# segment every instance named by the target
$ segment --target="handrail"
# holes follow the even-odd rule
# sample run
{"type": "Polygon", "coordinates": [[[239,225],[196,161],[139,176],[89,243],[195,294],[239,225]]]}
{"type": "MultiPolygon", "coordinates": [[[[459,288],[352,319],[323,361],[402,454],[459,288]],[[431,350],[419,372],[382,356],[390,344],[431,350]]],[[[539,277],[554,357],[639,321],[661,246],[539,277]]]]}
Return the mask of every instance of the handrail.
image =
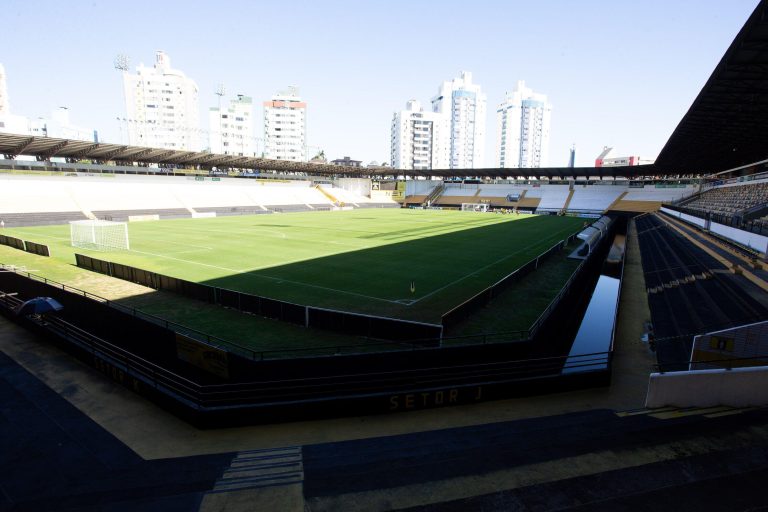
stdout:
{"type": "MultiPolygon", "coordinates": [[[[561,356],[447,366],[435,366],[423,368],[273,380],[228,384],[199,384],[147,360],[54,316],[49,316],[43,319],[32,320],[38,327],[56,333],[63,338],[111,361],[131,376],[142,379],[160,392],[164,388],[189,402],[198,410],[261,403],[318,400],[324,397],[368,393],[390,393],[393,389],[411,389],[416,385],[430,383],[434,386],[462,381],[466,383],[485,382],[501,382],[532,377],[543,377],[563,374],[562,370],[579,368],[603,371],[611,356],[609,351],[569,356],[561,356]]],[[[17,304],[22,300],[0,293],[0,304],[9,310],[12,303],[17,304]]]]}
{"type": "Polygon", "coordinates": [[[14,273],[61,289],[97,301],[135,317],[144,319],[166,328],[179,328],[183,334],[192,334],[192,337],[206,344],[213,345],[220,344],[226,346],[230,346],[241,351],[250,352],[254,359],[257,351],[242,346],[234,342],[222,339],[175,322],[145,312],[133,307],[126,306],[112,300],[97,295],[32,273],[27,271],[18,270],[15,266],[0,263],[0,269],[14,273]]]}
{"type": "MultiPolygon", "coordinates": [[[[725,359],[699,360],[695,360],[677,363],[657,363],[652,365],[652,369],[654,369],[660,373],[665,373],[670,371],[668,370],[664,370],[663,367],[686,365],[690,368],[691,365],[699,364],[728,363],[726,367],[720,369],[725,369],[729,370],[735,367],[731,363],[756,360],[765,361],[766,365],[760,365],[768,367],[768,354],[763,355],[725,359]]],[[[711,368],[715,370],[720,368],[711,368]]]]}

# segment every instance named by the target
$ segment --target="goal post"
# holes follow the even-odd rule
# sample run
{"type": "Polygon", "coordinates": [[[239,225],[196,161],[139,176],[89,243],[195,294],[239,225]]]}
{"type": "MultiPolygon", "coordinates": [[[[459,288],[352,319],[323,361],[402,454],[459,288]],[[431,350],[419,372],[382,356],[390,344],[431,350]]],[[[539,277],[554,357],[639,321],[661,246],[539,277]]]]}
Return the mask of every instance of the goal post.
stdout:
{"type": "Polygon", "coordinates": [[[114,250],[129,250],[129,240],[127,223],[123,222],[116,222],[101,220],[84,220],[80,221],[70,221],[71,246],[75,247],[103,251],[114,250]]]}
{"type": "Polygon", "coordinates": [[[461,211],[485,212],[489,212],[489,204],[485,203],[462,203],[461,207],[461,211]]]}

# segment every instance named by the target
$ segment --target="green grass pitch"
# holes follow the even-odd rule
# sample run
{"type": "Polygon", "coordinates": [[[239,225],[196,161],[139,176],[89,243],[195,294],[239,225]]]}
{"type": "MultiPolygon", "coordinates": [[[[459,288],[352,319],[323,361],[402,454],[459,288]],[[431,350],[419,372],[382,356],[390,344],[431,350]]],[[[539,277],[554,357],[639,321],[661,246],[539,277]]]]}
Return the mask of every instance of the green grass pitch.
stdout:
{"type": "Polygon", "coordinates": [[[130,251],[99,252],[72,248],[69,244],[69,226],[5,228],[5,234],[49,245],[53,257],[73,264],[77,252],[197,282],[307,305],[428,322],[439,322],[441,315],[581,228],[585,220],[571,217],[496,214],[452,211],[385,209],[363,209],[343,212],[315,212],[129,223],[130,251]]]}

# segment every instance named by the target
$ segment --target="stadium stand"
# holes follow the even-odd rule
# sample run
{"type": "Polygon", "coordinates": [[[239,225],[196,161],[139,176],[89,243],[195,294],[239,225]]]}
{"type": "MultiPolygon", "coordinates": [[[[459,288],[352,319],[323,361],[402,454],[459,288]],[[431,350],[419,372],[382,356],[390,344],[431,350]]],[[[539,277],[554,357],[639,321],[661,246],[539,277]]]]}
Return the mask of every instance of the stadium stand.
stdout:
{"type": "Polygon", "coordinates": [[[677,338],[674,343],[659,344],[657,348],[659,363],[667,365],[683,364],[689,360],[693,335],[721,328],[735,326],[766,318],[768,310],[746,290],[751,284],[729,272],[721,263],[673,230],[655,214],[638,217],[636,223],[644,273],[655,338],[677,338]]]}
{"type": "Polygon", "coordinates": [[[252,206],[210,207],[198,207],[194,209],[199,213],[203,213],[214,212],[218,216],[247,215],[263,214],[272,212],[273,211],[260,206],[256,206],[250,205],[252,206]]]}
{"type": "Polygon", "coordinates": [[[333,187],[324,189],[344,205],[347,206],[353,206],[358,208],[385,207],[400,207],[400,205],[393,201],[385,202],[378,200],[374,200],[368,197],[356,194],[343,188],[333,187]]]}
{"type": "MultiPolygon", "coordinates": [[[[444,207],[457,207],[464,203],[487,203],[496,208],[518,208],[534,210],[543,213],[558,213],[562,211],[601,213],[605,211],[646,212],[657,211],[664,202],[676,201],[694,194],[697,185],[666,184],[652,185],[634,184],[630,187],[630,181],[604,182],[598,181],[593,183],[571,185],[566,183],[552,184],[545,182],[503,183],[445,183],[445,189],[433,204],[444,207]]],[[[438,181],[415,180],[409,182],[406,197],[404,202],[405,206],[423,204],[442,182],[438,181]]]]}
{"type": "Polygon", "coordinates": [[[711,212],[730,217],[741,215],[750,209],[768,203],[768,181],[763,182],[727,185],[711,189],[688,201],[681,203],[682,206],[704,212],[711,212]]]}
{"type": "Polygon", "coordinates": [[[186,208],[175,208],[173,209],[141,209],[119,210],[92,210],[92,214],[97,218],[115,221],[127,221],[132,216],[157,215],[162,219],[182,218],[189,217],[190,213],[186,208]]]}
{"type": "Polygon", "coordinates": [[[562,210],[570,193],[570,187],[567,185],[541,185],[527,190],[526,197],[540,197],[541,201],[537,208],[537,212],[558,212],[562,210]]]}
{"type": "Polygon", "coordinates": [[[674,187],[649,185],[638,188],[631,187],[627,189],[627,195],[622,198],[622,200],[631,201],[666,202],[673,202],[689,196],[695,193],[698,185],[678,185],[674,187]]]}
{"type": "Polygon", "coordinates": [[[622,193],[626,191],[626,187],[614,186],[592,186],[582,185],[574,187],[574,193],[568,206],[568,210],[581,211],[605,211],[622,193]]]}
{"type": "Polygon", "coordinates": [[[66,224],[71,221],[80,220],[85,220],[88,218],[80,211],[74,211],[72,212],[45,212],[23,213],[10,213],[0,212],[0,218],[6,227],[34,226],[41,225],[66,224]]]}
{"type": "MultiPolygon", "coordinates": [[[[189,217],[196,212],[214,212],[218,215],[237,215],[276,212],[289,212],[327,210],[334,206],[330,199],[305,180],[267,182],[243,179],[178,177],[167,176],[75,175],[68,176],[0,175],[0,218],[8,227],[64,223],[89,218],[103,218],[113,220],[125,220],[134,215],[157,215],[161,218],[174,218],[189,217]]],[[[344,203],[357,207],[399,207],[395,201],[372,200],[347,190],[334,188],[343,198],[344,203]]]]}

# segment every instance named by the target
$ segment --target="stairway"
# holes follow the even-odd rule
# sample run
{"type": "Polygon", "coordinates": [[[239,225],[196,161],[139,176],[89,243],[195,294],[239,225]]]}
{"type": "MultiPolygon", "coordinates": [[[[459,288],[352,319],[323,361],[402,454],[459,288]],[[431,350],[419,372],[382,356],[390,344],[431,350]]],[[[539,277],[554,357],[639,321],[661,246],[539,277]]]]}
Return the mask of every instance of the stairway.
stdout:
{"type": "Polygon", "coordinates": [[[569,189],[569,193],[564,205],[560,211],[561,214],[564,214],[568,209],[570,203],[575,192],[573,188],[569,189]]]}
{"type": "Polygon", "coordinates": [[[338,206],[343,206],[343,203],[333,195],[322,187],[321,185],[316,185],[315,188],[325,196],[333,205],[338,206]]]}
{"type": "Polygon", "coordinates": [[[768,475],[768,409],[734,410],[709,408],[705,410],[640,410],[618,413],[605,409],[485,425],[304,447],[305,497],[309,509],[315,512],[334,510],[361,510],[353,505],[365,503],[365,510],[453,511],[474,510],[493,511],[518,510],[668,510],[673,503],[676,510],[694,510],[687,505],[694,502],[699,510],[716,510],[702,503],[702,490],[711,489],[720,494],[711,503],[722,510],[733,510],[723,503],[765,504],[761,481],[768,475]],[[746,491],[757,484],[753,496],[746,491]]]}
{"type": "Polygon", "coordinates": [[[444,183],[436,186],[423,202],[421,206],[427,206],[434,205],[442,195],[445,189],[444,183]]]}
{"type": "Polygon", "coordinates": [[[609,211],[615,209],[615,207],[628,193],[628,191],[623,191],[606,209],[606,211],[609,211]]]}
{"type": "Polygon", "coordinates": [[[661,208],[662,202],[660,201],[623,200],[615,202],[609,206],[608,211],[615,211],[630,212],[645,213],[656,212],[661,208]]]}

